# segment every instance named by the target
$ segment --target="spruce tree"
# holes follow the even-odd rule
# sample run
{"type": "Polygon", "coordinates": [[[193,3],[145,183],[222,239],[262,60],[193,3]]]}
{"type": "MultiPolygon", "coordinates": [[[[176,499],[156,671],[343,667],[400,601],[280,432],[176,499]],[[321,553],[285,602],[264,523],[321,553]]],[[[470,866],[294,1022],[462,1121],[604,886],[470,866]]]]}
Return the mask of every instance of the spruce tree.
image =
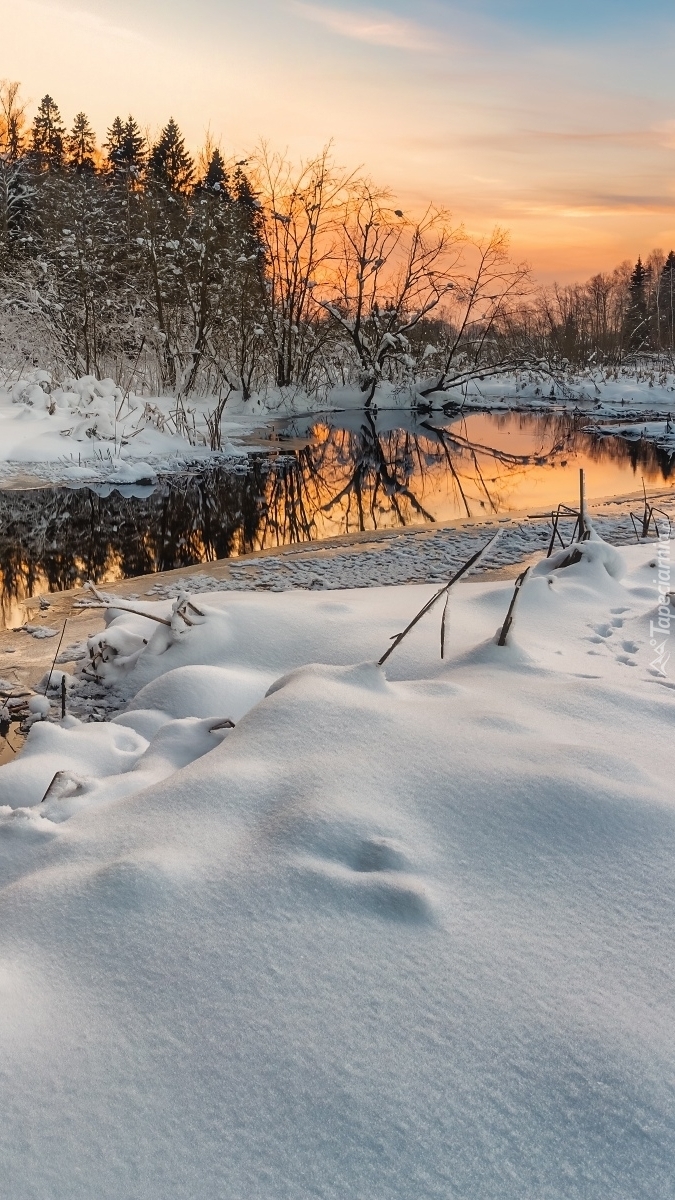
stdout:
{"type": "Polygon", "coordinates": [[[626,339],[627,347],[635,351],[646,348],[649,343],[649,327],[647,297],[646,293],[649,273],[639,256],[630,278],[629,285],[629,300],[626,318],[626,339]]]}
{"type": "Polygon", "coordinates": [[[31,155],[39,170],[58,170],[63,166],[64,156],[64,143],[66,132],[58,107],[51,96],[47,94],[41,101],[33,122],[32,133],[31,155]]]}
{"type": "Polygon", "coordinates": [[[159,139],[152,149],[148,161],[148,175],[152,180],[165,186],[171,191],[179,192],[187,190],[192,184],[194,177],[194,169],[193,162],[185,147],[185,141],[174,119],[171,118],[161,134],[159,139]]]}
{"type": "Polygon", "coordinates": [[[121,151],[124,139],[124,124],[119,116],[116,116],[110,128],[108,129],[104,146],[108,163],[109,169],[114,170],[120,161],[121,151]]]}
{"type": "Polygon", "coordinates": [[[113,171],[120,169],[127,171],[140,172],[145,158],[145,140],[135,119],[130,114],[125,123],[117,116],[107,133],[107,140],[105,144],[109,169],[113,171]]]}
{"type": "Polygon", "coordinates": [[[86,171],[93,171],[95,167],[96,141],[94,132],[85,113],[81,112],[76,115],[71,132],[68,138],[68,157],[69,165],[79,173],[86,171]]]}
{"type": "Polygon", "coordinates": [[[241,164],[237,164],[232,183],[232,189],[234,197],[242,206],[252,211],[258,210],[260,206],[246,174],[241,168],[241,164]]]}
{"type": "Polygon", "coordinates": [[[206,173],[201,182],[201,187],[220,194],[226,199],[229,195],[227,187],[227,181],[228,177],[225,168],[225,164],[220,152],[216,147],[209,161],[206,173]]]}
{"type": "Polygon", "coordinates": [[[661,339],[671,351],[675,346],[675,252],[671,249],[664,264],[659,282],[659,308],[661,320],[661,339]]]}
{"type": "Polygon", "coordinates": [[[145,157],[145,140],[135,119],[130,114],[123,127],[123,138],[120,151],[121,160],[128,169],[140,171],[143,165],[145,157]]]}

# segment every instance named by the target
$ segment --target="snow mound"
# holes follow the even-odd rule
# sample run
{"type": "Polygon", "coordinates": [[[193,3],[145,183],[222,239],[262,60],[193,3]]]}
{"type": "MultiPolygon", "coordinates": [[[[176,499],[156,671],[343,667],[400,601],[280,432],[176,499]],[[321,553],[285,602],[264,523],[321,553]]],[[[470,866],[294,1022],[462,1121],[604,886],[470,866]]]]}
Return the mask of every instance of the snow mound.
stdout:
{"type": "Polygon", "coordinates": [[[439,657],[439,611],[425,617],[379,669],[375,661],[435,590],[421,585],[336,592],[200,596],[192,612],[181,599],[143,604],[143,616],[114,610],[122,650],[101,661],[113,686],[126,688],[127,707],[113,723],[36,723],[20,758],[0,769],[2,1152],[4,1187],[13,1200],[49,1195],[78,1200],[182,1200],[187,1196],[401,1200],[456,1196],[480,1200],[652,1200],[672,1194],[675,983],[673,965],[675,821],[672,681],[652,665],[655,548],[643,545],[615,551],[592,539],[567,567],[557,555],[528,573],[505,648],[494,643],[513,594],[513,583],[460,583],[450,596],[445,661],[439,657]]]}

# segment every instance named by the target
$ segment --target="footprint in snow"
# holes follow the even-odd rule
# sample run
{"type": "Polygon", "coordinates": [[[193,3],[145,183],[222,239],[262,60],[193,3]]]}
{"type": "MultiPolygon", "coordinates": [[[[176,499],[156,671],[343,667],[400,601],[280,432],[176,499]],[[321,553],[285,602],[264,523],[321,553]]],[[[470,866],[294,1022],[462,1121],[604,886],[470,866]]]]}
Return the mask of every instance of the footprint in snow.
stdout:
{"type": "Polygon", "coordinates": [[[636,654],[639,649],[638,645],[632,640],[624,640],[622,643],[622,647],[624,651],[630,654],[636,654]]]}
{"type": "Polygon", "coordinates": [[[353,869],[358,872],[366,873],[391,870],[405,870],[408,866],[408,860],[404,852],[388,839],[384,838],[363,839],[357,850],[352,863],[353,869]]]}
{"type": "Polygon", "coordinates": [[[629,611],[629,607],[619,607],[610,609],[610,613],[613,615],[620,615],[629,611]]]}
{"type": "Polygon", "coordinates": [[[591,627],[598,636],[603,639],[612,636],[614,630],[612,626],[607,623],[601,623],[591,627]]]}
{"type": "Polygon", "coordinates": [[[621,664],[633,667],[637,665],[636,661],[627,655],[616,655],[616,661],[621,664]]]}
{"type": "Polygon", "coordinates": [[[431,901],[423,881],[410,871],[410,859],[399,844],[385,837],[363,838],[357,846],[344,847],[345,853],[338,858],[313,857],[302,860],[302,866],[308,870],[315,896],[319,877],[330,894],[341,902],[347,901],[378,916],[397,921],[424,923],[433,921],[434,917],[431,901]]]}

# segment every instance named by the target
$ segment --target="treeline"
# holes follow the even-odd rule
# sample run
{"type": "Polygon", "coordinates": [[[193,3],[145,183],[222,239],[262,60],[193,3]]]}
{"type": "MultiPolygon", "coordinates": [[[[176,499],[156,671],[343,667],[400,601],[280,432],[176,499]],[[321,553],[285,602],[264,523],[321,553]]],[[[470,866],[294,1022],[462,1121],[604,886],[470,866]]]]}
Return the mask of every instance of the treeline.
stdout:
{"type": "Polygon", "coordinates": [[[585,283],[565,286],[554,285],[531,300],[521,313],[524,331],[537,341],[556,360],[567,359],[578,366],[594,361],[620,364],[637,356],[672,356],[675,349],[675,252],[652,251],[644,263],[640,257],[634,265],[626,261],[610,273],[598,273],[585,283]]]}
{"type": "Polygon", "coordinates": [[[0,94],[0,362],[8,373],[29,362],[72,374],[111,375],[126,388],[169,391],[181,399],[196,391],[217,396],[222,406],[234,389],[246,397],[271,387],[318,392],[339,385],[359,387],[368,405],[382,386],[411,389],[418,398],[454,389],[473,377],[545,362],[552,368],[564,358],[583,365],[596,355],[611,363],[642,351],[673,350],[673,255],[596,278],[586,286],[535,294],[525,265],[512,262],[503,230],[477,242],[434,206],[417,220],[396,207],[388,192],[361,175],[338,170],[327,151],[297,168],[264,146],[247,160],[229,161],[209,142],[195,161],[174,119],[152,141],[132,116],[114,118],[100,146],[85,112],[77,113],[68,131],[55,101],[46,95],[29,123],[17,83],[3,83],[0,94]]]}

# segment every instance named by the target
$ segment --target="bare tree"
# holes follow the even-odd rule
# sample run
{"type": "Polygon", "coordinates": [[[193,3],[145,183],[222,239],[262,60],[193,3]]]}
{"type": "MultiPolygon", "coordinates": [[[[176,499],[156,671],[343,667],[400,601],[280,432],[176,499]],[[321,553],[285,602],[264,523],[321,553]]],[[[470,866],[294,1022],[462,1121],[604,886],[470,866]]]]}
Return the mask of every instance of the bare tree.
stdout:
{"type": "Polygon", "coordinates": [[[467,242],[461,271],[454,282],[450,312],[452,332],[437,375],[419,389],[422,397],[461,386],[480,375],[498,374],[517,365],[512,354],[500,355],[498,334],[531,290],[529,267],[524,263],[513,263],[509,256],[509,238],[506,232],[498,228],[485,240],[467,242]]]}
{"type": "Polygon", "coordinates": [[[445,212],[429,208],[419,223],[407,221],[400,209],[391,209],[389,194],[364,181],[354,187],[346,202],[340,232],[340,243],[333,275],[315,295],[315,302],[331,316],[355,355],[359,370],[359,381],[368,408],[388,367],[394,365],[408,373],[415,365],[411,352],[410,336],[420,323],[435,309],[454,286],[453,275],[460,261],[464,235],[462,229],[453,229],[445,212]]]}
{"type": "Polygon", "coordinates": [[[274,352],[276,384],[281,388],[294,384],[308,385],[314,364],[324,348],[329,331],[327,327],[316,327],[313,292],[322,276],[331,269],[337,230],[348,190],[355,175],[339,171],[332,163],[329,146],[316,158],[303,163],[296,171],[284,156],[272,154],[264,144],[253,160],[258,202],[263,214],[261,232],[265,249],[266,281],[264,295],[265,330],[274,352]]]}

